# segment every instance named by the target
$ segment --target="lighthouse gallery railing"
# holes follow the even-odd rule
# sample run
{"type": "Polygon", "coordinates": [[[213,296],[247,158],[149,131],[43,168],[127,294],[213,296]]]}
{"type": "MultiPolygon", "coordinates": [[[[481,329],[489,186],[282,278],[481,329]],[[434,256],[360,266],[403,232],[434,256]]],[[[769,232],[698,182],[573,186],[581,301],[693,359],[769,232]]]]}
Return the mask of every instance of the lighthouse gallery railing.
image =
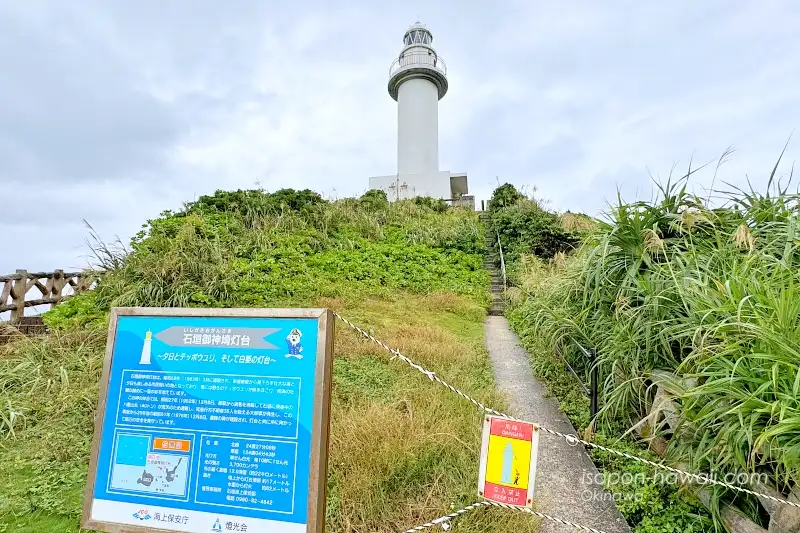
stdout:
{"type": "Polygon", "coordinates": [[[416,66],[426,66],[434,68],[446,75],[446,65],[444,61],[434,53],[408,52],[400,55],[391,65],[389,71],[389,75],[391,76],[398,71],[405,68],[410,68],[416,66]]]}

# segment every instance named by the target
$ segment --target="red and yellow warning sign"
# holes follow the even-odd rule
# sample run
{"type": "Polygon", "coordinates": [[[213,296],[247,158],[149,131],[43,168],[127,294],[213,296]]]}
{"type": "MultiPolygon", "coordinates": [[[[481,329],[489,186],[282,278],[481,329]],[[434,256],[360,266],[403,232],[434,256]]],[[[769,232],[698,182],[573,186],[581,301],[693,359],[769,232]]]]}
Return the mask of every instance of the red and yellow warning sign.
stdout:
{"type": "Polygon", "coordinates": [[[539,432],[535,424],[499,417],[487,417],[484,422],[479,481],[479,495],[489,500],[521,507],[532,507],[539,432]]]}

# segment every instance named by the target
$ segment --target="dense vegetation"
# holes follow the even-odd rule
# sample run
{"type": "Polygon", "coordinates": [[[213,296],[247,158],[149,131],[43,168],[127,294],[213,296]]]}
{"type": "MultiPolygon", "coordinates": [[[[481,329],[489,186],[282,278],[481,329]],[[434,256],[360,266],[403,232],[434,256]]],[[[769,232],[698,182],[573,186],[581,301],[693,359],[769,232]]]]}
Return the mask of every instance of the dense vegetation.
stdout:
{"type": "MultiPolygon", "coordinates": [[[[680,425],[673,431],[663,426],[648,428],[670,439],[666,460],[687,465],[691,470],[718,473],[765,473],[784,492],[800,481],[800,278],[798,196],[770,181],[767,193],[736,190],[725,195],[726,205],[712,208],[706,199],[687,193],[684,179],[660,188],[660,196],[652,202],[619,203],[580,248],[565,261],[547,264],[525,256],[518,264],[519,298],[511,319],[528,344],[543,343],[538,354],[559,351],[574,368],[587,368],[576,343],[597,350],[603,383],[599,431],[618,436],[631,431],[651,407],[656,384],[667,384],[678,404],[680,425]]],[[[712,510],[721,502],[733,502],[761,524],[765,522],[756,500],[714,489],[712,510]]],[[[552,381],[565,381],[563,372],[552,381]]]]}
{"type": "MultiPolygon", "coordinates": [[[[483,270],[484,230],[475,213],[441,208],[437,202],[421,200],[389,204],[381,193],[367,193],[363,198],[328,202],[308,191],[285,191],[269,194],[258,191],[219,192],[148,222],[123,256],[107,248],[96,251],[108,269],[96,290],[76,297],[45,315],[53,332],[42,339],[20,339],[0,348],[0,531],[23,533],[60,533],[77,531],[106,334],[107,310],[112,306],[321,306],[333,308],[486,403],[503,406],[495,392],[483,342],[482,323],[488,298],[488,274],[483,270]]],[[[385,352],[338,323],[336,335],[327,521],[330,532],[393,532],[411,527],[475,500],[481,413],[455,395],[445,394],[420,374],[390,361],[385,352]]],[[[530,518],[493,509],[469,514],[459,520],[459,530],[467,532],[532,531],[530,518]]]]}
{"type": "MultiPolygon", "coordinates": [[[[578,242],[578,236],[570,231],[567,231],[557,215],[547,210],[534,198],[528,198],[521,193],[511,184],[503,184],[495,190],[489,204],[490,217],[492,226],[499,236],[502,243],[506,262],[512,264],[516,263],[523,254],[531,254],[537,257],[548,259],[559,253],[572,249],[578,242]]],[[[495,251],[499,254],[498,246],[495,242],[495,251]]]]}
{"type": "Polygon", "coordinates": [[[97,290],[70,301],[45,317],[50,327],[60,327],[63,321],[87,319],[87,315],[78,308],[107,309],[111,306],[263,306],[276,303],[295,304],[316,296],[351,297],[356,294],[388,295],[397,289],[417,292],[446,291],[484,299],[486,273],[482,270],[483,229],[473,214],[459,209],[448,213],[412,201],[389,205],[380,194],[369,193],[360,199],[348,199],[327,203],[313,193],[243,191],[219,192],[211,197],[204,196],[178,213],[165,212],[160,218],[148,222],[131,244],[132,252],[107,273],[97,290]]]}

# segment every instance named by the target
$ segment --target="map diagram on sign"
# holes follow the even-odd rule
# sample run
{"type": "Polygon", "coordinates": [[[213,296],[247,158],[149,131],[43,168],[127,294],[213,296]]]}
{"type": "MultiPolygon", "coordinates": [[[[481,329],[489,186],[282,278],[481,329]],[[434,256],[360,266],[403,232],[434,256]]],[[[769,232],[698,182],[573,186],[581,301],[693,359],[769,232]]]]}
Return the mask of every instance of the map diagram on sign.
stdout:
{"type": "Polygon", "coordinates": [[[113,457],[112,472],[110,484],[111,489],[175,497],[184,497],[186,492],[190,459],[190,440],[157,438],[151,440],[151,436],[119,434],[116,451],[113,457]],[[167,449],[170,453],[163,453],[161,449],[167,449]]]}

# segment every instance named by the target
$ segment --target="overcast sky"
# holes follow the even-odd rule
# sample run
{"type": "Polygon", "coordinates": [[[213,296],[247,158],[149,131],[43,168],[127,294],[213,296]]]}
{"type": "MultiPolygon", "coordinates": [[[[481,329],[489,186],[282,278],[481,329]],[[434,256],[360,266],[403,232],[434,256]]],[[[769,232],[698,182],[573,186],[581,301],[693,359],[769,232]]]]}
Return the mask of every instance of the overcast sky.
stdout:
{"type": "MultiPolygon", "coordinates": [[[[682,171],[692,156],[697,163],[713,160],[732,144],[737,150],[717,179],[742,184],[747,176],[761,189],[779,152],[800,121],[800,4],[789,0],[631,2],[453,1],[276,2],[269,0],[138,0],[0,1],[0,275],[22,267],[30,270],[83,267],[86,261],[84,217],[109,241],[118,235],[127,242],[145,220],[216,189],[307,187],[331,197],[364,193],[368,176],[390,174],[396,170],[396,104],[386,92],[388,67],[401,48],[403,32],[418,18],[432,30],[436,50],[447,61],[450,90],[440,104],[440,169],[469,172],[469,187],[478,200],[488,198],[497,181],[536,188],[556,209],[599,213],[620,187],[628,198],[651,195],[651,175],[666,177],[675,162],[682,171]]],[[[800,149],[796,134],[783,167],[787,173],[800,149]]],[[[692,180],[698,192],[712,181],[712,169],[692,180]]]]}

